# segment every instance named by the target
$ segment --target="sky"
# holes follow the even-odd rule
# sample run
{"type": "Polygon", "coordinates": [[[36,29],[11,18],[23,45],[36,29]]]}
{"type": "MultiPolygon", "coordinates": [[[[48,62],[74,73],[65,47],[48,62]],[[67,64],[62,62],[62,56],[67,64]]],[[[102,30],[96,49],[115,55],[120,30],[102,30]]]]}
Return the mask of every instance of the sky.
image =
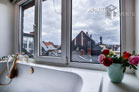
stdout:
{"type": "MultiPolygon", "coordinates": [[[[103,38],[103,43],[108,44],[120,44],[120,21],[119,16],[113,19],[107,18],[105,15],[105,7],[106,7],[112,4],[113,5],[117,7],[118,7],[117,11],[118,9],[119,11],[119,0],[78,0],[73,0],[72,3],[72,39],[74,39],[80,32],[82,30],[85,32],[89,32],[87,33],[92,34],[92,38],[97,44],[99,41],[99,37],[102,36],[103,38]]],[[[61,8],[61,0],[46,0],[48,1],[44,1],[42,5],[42,40],[45,41],[49,42],[50,41],[57,45],[60,45],[61,43],[61,13],[62,15],[61,8]]],[[[34,15],[34,7],[31,8],[26,10],[25,9],[24,15],[27,17],[24,17],[24,32],[28,33],[32,31],[33,31],[34,15]]]]}

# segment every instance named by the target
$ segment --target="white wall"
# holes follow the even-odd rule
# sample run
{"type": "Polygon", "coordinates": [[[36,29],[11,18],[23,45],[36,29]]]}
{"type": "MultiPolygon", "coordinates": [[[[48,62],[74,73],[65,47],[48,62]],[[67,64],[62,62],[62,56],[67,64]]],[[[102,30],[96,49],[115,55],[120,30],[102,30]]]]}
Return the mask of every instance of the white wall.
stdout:
{"type": "Polygon", "coordinates": [[[0,57],[5,56],[3,55],[8,55],[13,53],[14,39],[14,35],[13,37],[14,31],[14,6],[8,1],[10,0],[0,0],[0,57]]]}
{"type": "MultiPolygon", "coordinates": [[[[136,22],[135,20],[136,24],[136,28],[135,26],[136,29],[136,33],[135,31],[136,36],[135,34],[135,39],[136,45],[135,43],[136,53],[138,53],[139,55],[139,0],[136,0],[135,5],[136,3],[135,7],[136,11],[136,20],[135,18],[136,22]]],[[[136,74],[138,77],[139,79],[139,66],[138,69],[136,72],[136,74]]]]}
{"type": "Polygon", "coordinates": [[[126,50],[130,52],[133,52],[131,51],[135,50],[135,14],[134,16],[135,10],[135,0],[125,0],[125,7],[126,13],[129,13],[127,14],[132,13],[131,15],[126,15],[126,50]]]}

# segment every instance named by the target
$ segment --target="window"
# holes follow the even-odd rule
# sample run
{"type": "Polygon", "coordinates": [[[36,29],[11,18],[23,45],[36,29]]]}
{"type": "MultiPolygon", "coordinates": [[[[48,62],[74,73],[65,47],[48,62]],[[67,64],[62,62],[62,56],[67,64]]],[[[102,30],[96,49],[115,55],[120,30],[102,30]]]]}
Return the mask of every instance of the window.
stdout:
{"type": "Polygon", "coordinates": [[[67,63],[65,62],[66,58],[66,38],[65,40],[66,31],[65,27],[66,23],[64,17],[62,16],[65,16],[65,12],[62,7],[64,7],[64,1],[60,0],[38,0],[39,3],[37,3],[39,7],[38,10],[38,15],[35,16],[39,16],[39,21],[36,22],[36,25],[38,25],[37,33],[36,38],[38,39],[36,43],[37,43],[36,52],[36,60],[39,61],[43,61],[59,63],[67,63]]]}
{"type": "Polygon", "coordinates": [[[26,55],[27,53],[30,57],[34,57],[37,61],[44,61],[53,63],[64,63],[64,64],[70,61],[73,63],[79,62],[84,63],[89,63],[98,64],[98,60],[97,59],[100,54],[103,49],[107,48],[115,51],[115,52],[120,54],[120,39],[120,32],[120,19],[119,15],[120,11],[120,4],[119,0],[114,0],[108,1],[104,0],[100,1],[94,0],[24,0],[19,4],[20,8],[20,21],[21,25],[19,29],[20,29],[21,38],[21,52],[25,52],[26,55]]]}
{"type": "Polygon", "coordinates": [[[61,57],[61,52],[62,54],[61,47],[61,32],[62,34],[61,25],[62,21],[61,20],[61,0],[46,0],[42,2],[42,26],[41,24],[42,30],[40,34],[41,39],[40,40],[40,44],[41,46],[40,51],[40,55],[43,56],[61,57]]]}
{"type": "Polygon", "coordinates": [[[28,55],[32,58],[34,55],[34,32],[33,27],[34,23],[35,11],[34,1],[33,0],[29,2],[27,2],[21,5],[21,11],[22,9],[21,16],[22,16],[21,21],[21,52],[23,52],[28,55]]]}
{"type": "Polygon", "coordinates": [[[106,48],[110,49],[118,53],[120,52],[120,19],[119,15],[120,11],[119,6],[119,0],[109,0],[111,1],[103,0],[100,1],[96,0],[72,0],[72,52],[71,50],[72,56],[72,61],[81,62],[99,63],[97,59],[98,57],[98,55],[100,55],[102,50],[106,48]]]}

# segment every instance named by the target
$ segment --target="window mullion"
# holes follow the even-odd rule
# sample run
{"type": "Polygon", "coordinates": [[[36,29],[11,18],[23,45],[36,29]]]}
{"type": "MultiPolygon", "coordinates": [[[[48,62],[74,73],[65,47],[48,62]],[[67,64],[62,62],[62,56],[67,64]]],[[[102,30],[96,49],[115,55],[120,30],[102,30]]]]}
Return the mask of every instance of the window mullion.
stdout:
{"type": "Polygon", "coordinates": [[[40,4],[41,0],[36,0],[35,6],[36,4],[35,11],[35,26],[36,24],[35,31],[35,59],[36,61],[39,55],[38,52],[39,54],[39,48],[38,50],[39,46],[39,39],[40,25],[40,19],[41,21],[40,16],[41,16],[40,13],[41,15],[40,11],[41,9],[40,10],[41,6],[40,8],[41,5],[40,4]]]}
{"type": "Polygon", "coordinates": [[[71,34],[72,30],[71,32],[72,24],[72,20],[71,22],[72,18],[72,0],[65,0],[67,1],[66,4],[66,12],[67,16],[66,21],[67,19],[66,24],[66,31],[67,29],[66,33],[67,31],[66,36],[67,36],[66,39],[67,37],[66,45],[66,49],[67,53],[66,54],[68,59],[68,63],[70,63],[71,59],[71,54],[70,56],[71,52],[70,54],[71,46],[71,34]]]}

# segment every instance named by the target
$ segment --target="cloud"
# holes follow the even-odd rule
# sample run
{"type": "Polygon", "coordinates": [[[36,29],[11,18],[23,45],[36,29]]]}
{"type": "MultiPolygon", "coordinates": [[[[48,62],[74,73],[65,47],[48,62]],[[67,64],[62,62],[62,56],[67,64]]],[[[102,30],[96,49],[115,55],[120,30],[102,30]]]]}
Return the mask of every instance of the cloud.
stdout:
{"type": "Polygon", "coordinates": [[[75,36],[82,30],[87,31],[91,34],[93,35],[93,39],[97,42],[99,42],[99,37],[102,36],[103,38],[103,42],[106,44],[120,44],[120,24],[119,17],[118,17],[115,19],[111,20],[105,17],[105,11],[102,11],[104,7],[105,10],[105,7],[111,4],[118,6],[119,6],[119,0],[103,0],[99,1],[95,0],[74,0],[73,2],[73,14],[72,18],[73,22],[73,28],[72,32],[73,34],[72,38],[73,40],[75,36]],[[91,8],[95,9],[94,8],[98,10],[102,10],[101,11],[93,12],[86,12],[90,9],[93,9],[91,8]],[[77,24],[83,24],[87,26],[81,26],[83,25],[74,26],[77,24]],[[74,3],[77,3],[77,5],[75,4],[74,3]]]}
{"type": "MultiPolygon", "coordinates": [[[[100,9],[102,9],[112,4],[118,7],[119,7],[119,0],[79,0],[73,0],[72,11],[72,33],[72,39],[74,39],[80,32],[82,29],[84,32],[88,32],[93,35],[93,39],[97,42],[99,42],[99,37],[102,36],[103,38],[103,42],[106,44],[120,44],[120,20],[118,16],[116,19],[111,20],[105,17],[105,11],[89,12],[87,11],[93,8],[100,9]]],[[[42,21],[42,40],[47,41],[51,41],[59,45],[61,44],[61,14],[56,13],[59,12],[61,12],[61,0],[54,0],[55,1],[53,4],[53,0],[46,0],[48,1],[43,2],[43,9],[42,14],[43,12],[42,21]]],[[[33,30],[32,27],[34,20],[33,14],[34,10],[33,9],[29,9],[26,11],[25,22],[25,32],[28,32],[33,30]]]]}
{"type": "Polygon", "coordinates": [[[24,27],[23,31],[26,33],[34,32],[33,31],[34,18],[34,14],[35,8],[34,6],[24,11],[23,16],[24,14],[23,25],[23,29],[24,27]]]}

